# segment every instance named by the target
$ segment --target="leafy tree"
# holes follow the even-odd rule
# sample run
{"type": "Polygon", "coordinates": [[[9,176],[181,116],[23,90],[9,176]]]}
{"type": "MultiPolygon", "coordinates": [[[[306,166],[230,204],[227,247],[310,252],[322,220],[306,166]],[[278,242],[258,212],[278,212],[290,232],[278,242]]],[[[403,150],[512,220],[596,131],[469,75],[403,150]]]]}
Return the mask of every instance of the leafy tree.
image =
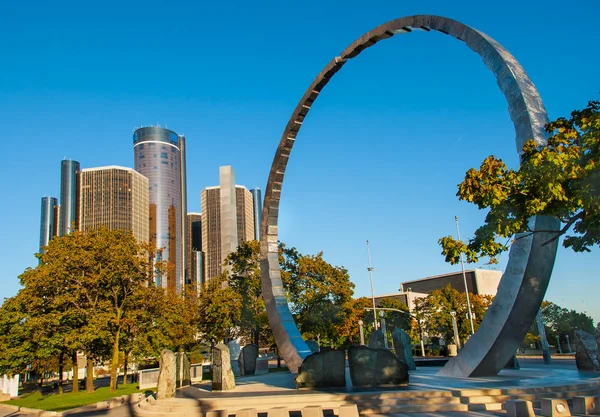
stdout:
{"type": "MultiPolygon", "coordinates": [[[[439,335],[448,343],[454,339],[451,311],[455,311],[458,330],[461,343],[463,343],[471,336],[471,330],[466,299],[466,295],[454,289],[449,284],[442,289],[433,291],[418,303],[418,309],[422,317],[422,323],[426,332],[431,336],[439,335]]],[[[476,331],[487,309],[491,304],[493,297],[485,295],[476,295],[469,293],[472,311],[474,315],[474,326],[476,331]]]]}
{"type": "Polygon", "coordinates": [[[140,306],[140,295],[150,280],[153,265],[148,260],[154,256],[154,249],[148,245],[137,243],[131,232],[102,228],[86,231],[76,231],[68,235],[51,240],[43,253],[37,255],[40,262],[36,268],[27,270],[20,278],[24,287],[23,294],[28,295],[27,299],[34,299],[33,293],[44,294],[43,301],[51,303],[44,309],[52,319],[58,320],[57,325],[66,325],[56,335],[71,348],[84,350],[88,359],[87,391],[93,391],[93,359],[111,358],[111,391],[116,390],[117,370],[119,362],[120,338],[130,319],[140,306]]]}
{"type": "Polygon", "coordinates": [[[350,282],[349,275],[345,268],[331,265],[323,259],[323,251],[315,255],[302,255],[294,248],[288,248],[280,243],[280,255],[281,275],[286,294],[291,305],[291,309],[300,330],[305,338],[320,338],[326,342],[338,345],[343,342],[334,327],[343,321],[343,306],[352,299],[354,284],[350,282]]]}
{"type": "Polygon", "coordinates": [[[236,252],[229,254],[224,263],[228,266],[227,282],[230,288],[241,296],[241,309],[239,326],[242,336],[246,337],[255,344],[259,346],[261,335],[263,340],[267,340],[270,335],[270,330],[264,302],[262,298],[262,292],[259,257],[260,257],[260,245],[258,241],[254,240],[245,242],[237,248],[236,252]]]}
{"type": "Polygon", "coordinates": [[[571,341],[575,341],[575,330],[582,330],[589,333],[594,334],[595,331],[593,319],[584,313],[579,312],[561,307],[553,303],[548,303],[548,305],[542,313],[542,317],[546,328],[546,332],[549,343],[553,343],[557,336],[563,341],[567,335],[571,341]]]}
{"type": "Polygon", "coordinates": [[[385,298],[380,301],[380,307],[385,308],[391,308],[403,311],[403,313],[392,311],[384,311],[384,318],[386,321],[386,325],[391,332],[396,328],[400,328],[409,333],[412,331],[412,318],[410,314],[410,311],[407,305],[393,298],[385,298]]]}
{"type": "Polygon", "coordinates": [[[460,242],[449,236],[439,239],[447,262],[454,264],[460,261],[460,253],[465,253],[469,262],[476,262],[481,257],[488,256],[493,264],[501,252],[508,249],[508,244],[496,241],[502,238],[506,240],[518,233],[532,233],[528,221],[534,215],[552,216],[562,221],[562,227],[546,243],[553,241],[564,235],[563,246],[578,252],[589,252],[593,246],[600,246],[600,101],[590,101],[585,109],[573,111],[569,119],[560,118],[545,127],[550,136],[547,145],[539,146],[531,139],[524,144],[519,170],[508,169],[503,161],[493,156],[486,157],[479,169],[469,169],[456,195],[461,199],[475,204],[481,209],[489,209],[484,225],[477,229],[473,238],[467,243],[460,242]]]}
{"type": "Polygon", "coordinates": [[[363,320],[364,334],[365,338],[373,329],[372,311],[365,310],[365,308],[372,307],[372,300],[366,297],[361,297],[359,298],[350,300],[342,306],[342,312],[343,319],[334,326],[336,334],[338,334],[340,338],[344,339],[351,344],[360,344],[359,326],[358,321],[363,320]]]}
{"type": "Polygon", "coordinates": [[[227,285],[227,273],[223,273],[205,283],[199,297],[199,320],[198,329],[203,339],[212,345],[214,345],[226,339],[233,339],[237,337],[237,324],[240,323],[242,306],[242,296],[234,291],[235,290],[227,285]]]}

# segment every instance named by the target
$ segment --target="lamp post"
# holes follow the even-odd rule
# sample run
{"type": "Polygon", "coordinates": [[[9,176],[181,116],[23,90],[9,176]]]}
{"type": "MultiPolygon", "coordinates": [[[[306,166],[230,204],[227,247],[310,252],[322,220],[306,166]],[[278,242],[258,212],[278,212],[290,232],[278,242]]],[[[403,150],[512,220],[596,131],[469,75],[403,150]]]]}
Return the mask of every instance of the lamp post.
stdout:
{"type": "Polygon", "coordinates": [[[363,346],[365,345],[364,339],[364,335],[363,324],[364,324],[362,320],[360,320],[358,321],[359,327],[360,341],[360,345],[363,346]]]}
{"type": "MultiPolygon", "coordinates": [[[[463,279],[465,288],[466,300],[467,300],[468,316],[470,323],[471,330],[471,334],[475,333],[472,313],[470,300],[465,270],[464,261],[464,255],[462,252],[460,256],[461,258],[461,263],[463,279]]],[[[458,238],[459,242],[461,239],[458,220],[458,216],[455,216],[455,220],[458,238]]]]}
{"type": "Polygon", "coordinates": [[[374,293],[373,280],[372,275],[373,267],[371,266],[369,241],[367,239],[366,242],[368,254],[368,266],[367,270],[369,271],[370,281],[371,290],[372,294],[373,312],[374,322],[374,328],[376,331],[378,327],[376,311],[376,307],[374,293]]]}

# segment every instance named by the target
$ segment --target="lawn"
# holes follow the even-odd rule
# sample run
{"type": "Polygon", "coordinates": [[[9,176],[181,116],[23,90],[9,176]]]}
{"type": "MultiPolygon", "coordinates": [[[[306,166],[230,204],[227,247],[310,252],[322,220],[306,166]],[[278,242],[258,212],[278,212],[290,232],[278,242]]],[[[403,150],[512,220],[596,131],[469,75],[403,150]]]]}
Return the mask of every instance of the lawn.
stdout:
{"type": "Polygon", "coordinates": [[[3,402],[2,404],[7,404],[30,408],[39,409],[50,411],[62,411],[107,400],[111,398],[143,391],[137,388],[137,382],[124,385],[120,385],[115,393],[111,393],[109,387],[102,387],[98,388],[92,393],[88,393],[84,391],[75,393],[64,393],[59,395],[54,393],[46,394],[36,391],[22,395],[20,399],[3,402]]]}

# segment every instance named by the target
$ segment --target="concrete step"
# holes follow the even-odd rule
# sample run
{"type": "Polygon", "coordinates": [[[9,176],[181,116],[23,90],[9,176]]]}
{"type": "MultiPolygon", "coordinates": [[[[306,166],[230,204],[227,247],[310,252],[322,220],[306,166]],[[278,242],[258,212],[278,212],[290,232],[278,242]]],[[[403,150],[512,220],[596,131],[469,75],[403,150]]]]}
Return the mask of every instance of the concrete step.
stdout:
{"type": "Polygon", "coordinates": [[[407,413],[448,412],[464,412],[469,411],[468,406],[465,404],[456,403],[458,404],[428,404],[412,405],[390,406],[367,408],[358,407],[360,415],[378,414],[407,413]]]}

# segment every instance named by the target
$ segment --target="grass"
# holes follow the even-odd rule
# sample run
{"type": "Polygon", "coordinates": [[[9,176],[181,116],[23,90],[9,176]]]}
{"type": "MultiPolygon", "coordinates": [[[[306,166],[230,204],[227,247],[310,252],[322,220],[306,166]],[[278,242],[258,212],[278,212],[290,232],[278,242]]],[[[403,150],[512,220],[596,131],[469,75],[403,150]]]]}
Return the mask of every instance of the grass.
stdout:
{"type": "Polygon", "coordinates": [[[97,388],[92,394],[85,391],[74,393],[64,393],[59,395],[55,393],[43,394],[39,391],[30,392],[23,395],[18,399],[4,402],[1,404],[6,404],[49,411],[62,411],[87,405],[92,404],[112,398],[124,395],[141,392],[147,390],[139,390],[136,382],[124,385],[120,385],[116,392],[111,393],[109,387],[103,387],[97,388]]]}

